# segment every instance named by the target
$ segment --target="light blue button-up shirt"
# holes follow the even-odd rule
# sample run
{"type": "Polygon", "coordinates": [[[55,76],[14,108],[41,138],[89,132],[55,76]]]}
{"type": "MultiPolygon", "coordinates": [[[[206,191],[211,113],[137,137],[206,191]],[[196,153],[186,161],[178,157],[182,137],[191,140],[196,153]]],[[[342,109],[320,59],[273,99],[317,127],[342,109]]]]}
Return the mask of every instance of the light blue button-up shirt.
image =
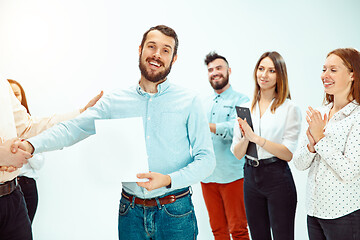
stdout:
{"type": "Polygon", "coordinates": [[[29,139],[35,149],[35,153],[60,149],[73,144],[95,133],[94,119],[114,119],[136,117],[142,117],[145,131],[145,138],[150,171],[170,175],[172,181],[170,190],[164,187],[149,192],[145,189],[140,187],[134,182],[124,182],[123,187],[127,192],[140,198],[151,198],[163,195],[171,191],[192,185],[204,179],[211,174],[215,167],[215,159],[208,126],[205,113],[197,96],[178,86],[171,84],[167,80],[157,86],[158,92],[152,96],[142,90],[139,85],[128,89],[115,91],[102,97],[94,107],[90,108],[75,119],[61,123],[37,136],[29,139]]]}
{"type": "Polygon", "coordinates": [[[216,160],[216,167],[213,173],[202,182],[207,183],[212,182],[221,183],[229,183],[244,177],[243,173],[244,159],[239,160],[234,156],[230,150],[233,136],[233,129],[236,117],[237,117],[235,106],[239,106],[244,103],[249,101],[248,97],[233,90],[231,86],[221,94],[217,94],[216,92],[207,99],[208,103],[208,119],[209,123],[216,123],[216,134],[211,133],[213,144],[216,160]]]}

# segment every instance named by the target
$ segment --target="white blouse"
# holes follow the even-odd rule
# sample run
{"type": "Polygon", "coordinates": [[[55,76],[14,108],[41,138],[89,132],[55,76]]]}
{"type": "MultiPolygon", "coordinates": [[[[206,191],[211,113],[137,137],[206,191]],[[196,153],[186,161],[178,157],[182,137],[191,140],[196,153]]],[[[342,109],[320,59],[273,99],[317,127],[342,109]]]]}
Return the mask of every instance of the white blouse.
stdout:
{"type": "MultiPolygon", "coordinates": [[[[332,219],[341,217],[360,209],[360,107],[354,100],[336,113],[327,123],[324,134],[326,136],[320,140],[315,146],[316,153],[309,152],[307,146],[308,140],[305,134],[302,138],[299,147],[294,156],[294,164],[300,170],[305,170],[310,168],[308,175],[307,188],[307,197],[306,202],[308,215],[324,219],[332,219]]],[[[333,104],[329,104],[319,109],[322,114],[328,114],[333,104]]]]}
{"type": "MultiPolygon", "coordinates": [[[[290,99],[286,99],[284,103],[278,107],[274,113],[271,112],[272,101],[260,119],[260,110],[257,103],[251,115],[252,121],[254,129],[254,133],[268,140],[276,143],[285,145],[290,152],[295,152],[297,145],[298,137],[300,133],[301,125],[301,111],[290,99]]],[[[242,136],[239,125],[236,121],[234,128],[234,134],[231,149],[233,153],[234,146],[241,140],[242,136]]],[[[258,159],[264,159],[269,158],[275,156],[268,152],[264,149],[257,145],[258,159]]],[[[251,109],[251,101],[242,106],[251,109]]]]}

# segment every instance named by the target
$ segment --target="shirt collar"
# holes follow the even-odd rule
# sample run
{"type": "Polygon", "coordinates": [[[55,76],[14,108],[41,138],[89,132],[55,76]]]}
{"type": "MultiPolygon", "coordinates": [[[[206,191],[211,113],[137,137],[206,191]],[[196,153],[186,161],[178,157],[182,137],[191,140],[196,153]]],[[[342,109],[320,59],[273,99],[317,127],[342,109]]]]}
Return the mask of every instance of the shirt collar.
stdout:
{"type": "Polygon", "coordinates": [[[219,94],[214,91],[214,95],[213,100],[214,100],[219,97],[225,98],[233,92],[232,86],[230,84],[229,88],[220,94],[219,94]]]}
{"type": "Polygon", "coordinates": [[[353,100],[353,101],[349,103],[344,107],[339,111],[341,111],[347,116],[348,116],[360,105],[355,101],[357,100],[353,100]]]}
{"type": "MultiPolygon", "coordinates": [[[[153,96],[157,96],[161,94],[167,90],[170,85],[169,81],[166,79],[165,81],[157,85],[157,90],[158,90],[156,94],[153,96]]],[[[138,93],[141,95],[145,96],[145,95],[149,96],[149,94],[142,89],[139,83],[138,83],[136,88],[138,93]]]]}
{"type": "MultiPolygon", "coordinates": [[[[349,116],[359,105],[360,104],[355,101],[357,100],[353,100],[353,101],[349,103],[344,107],[340,110],[339,109],[339,113],[341,113],[345,115],[345,116],[349,116]]],[[[333,106],[333,102],[327,105],[328,110],[330,111],[330,110],[333,106]]]]}

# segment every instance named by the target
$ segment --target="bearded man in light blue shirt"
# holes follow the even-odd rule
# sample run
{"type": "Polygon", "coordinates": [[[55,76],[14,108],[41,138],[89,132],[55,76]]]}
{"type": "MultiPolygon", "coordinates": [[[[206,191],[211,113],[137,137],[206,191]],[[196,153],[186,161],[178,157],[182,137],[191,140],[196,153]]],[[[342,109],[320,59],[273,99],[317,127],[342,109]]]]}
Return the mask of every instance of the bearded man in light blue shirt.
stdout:
{"type": "Polygon", "coordinates": [[[148,178],[148,182],[124,182],[119,209],[119,239],[143,240],[148,239],[196,239],[198,231],[189,186],[202,180],[211,174],[215,167],[215,159],[206,117],[197,96],[180,87],[169,83],[167,76],[177,58],[178,39],[174,30],[163,25],[150,28],[144,35],[139,50],[139,66],[141,73],[139,84],[128,89],[114,91],[106,95],[92,108],[73,120],[62,123],[38,136],[25,141],[21,147],[32,153],[37,153],[59,149],[73,144],[95,133],[94,119],[113,119],[135,117],[142,117],[145,131],[145,138],[150,172],[138,174],[138,178],[148,178]]]}
{"type": "Polygon", "coordinates": [[[249,240],[247,225],[243,194],[243,175],[244,159],[239,160],[234,156],[230,150],[233,136],[233,127],[235,123],[236,115],[236,111],[235,107],[249,101],[248,97],[233,90],[229,82],[229,78],[231,71],[226,58],[214,52],[210,52],[205,59],[205,64],[207,65],[209,81],[215,92],[207,99],[208,105],[208,118],[216,160],[216,167],[213,173],[201,183],[204,198],[209,215],[210,223],[215,240],[230,239],[230,234],[233,240],[249,240]]]}

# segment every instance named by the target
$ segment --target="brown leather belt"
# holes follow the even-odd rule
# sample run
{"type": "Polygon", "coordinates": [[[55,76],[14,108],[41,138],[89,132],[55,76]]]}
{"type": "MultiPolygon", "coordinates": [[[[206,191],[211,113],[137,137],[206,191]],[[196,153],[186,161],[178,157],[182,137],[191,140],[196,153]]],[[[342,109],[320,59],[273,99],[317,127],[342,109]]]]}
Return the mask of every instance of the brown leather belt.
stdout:
{"type": "Polygon", "coordinates": [[[5,182],[6,183],[0,184],[0,197],[5,196],[10,194],[16,189],[17,183],[16,178],[13,179],[13,180],[5,182]]]}
{"type": "MultiPolygon", "coordinates": [[[[143,199],[135,197],[135,201],[134,199],[135,204],[136,204],[148,207],[152,207],[157,206],[157,202],[156,199],[158,199],[158,200],[161,206],[162,205],[169,204],[174,202],[178,199],[183,197],[189,194],[190,192],[190,190],[186,190],[188,191],[182,193],[170,195],[160,198],[143,199]]],[[[130,202],[132,202],[134,197],[134,196],[129,194],[124,191],[122,191],[122,196],[130,202]]]]}

